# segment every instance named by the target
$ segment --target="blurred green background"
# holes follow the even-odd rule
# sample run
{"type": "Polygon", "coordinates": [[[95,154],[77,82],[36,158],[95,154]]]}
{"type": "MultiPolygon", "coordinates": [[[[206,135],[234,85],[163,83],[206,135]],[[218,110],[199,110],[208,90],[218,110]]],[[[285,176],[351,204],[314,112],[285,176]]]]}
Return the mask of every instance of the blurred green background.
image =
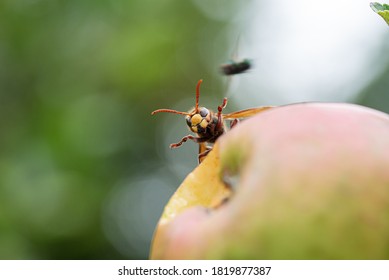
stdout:
{"type": "Polygon", "coordinates": [[[188,142],[179,149],[171,151],[167,146],[188,133],[184,120],[179,116],[164,114],[151,116],[150,112],[159,108],[173,108],[184,112],[194,105],[194,92],[197,81],[203,79],[200,102],[213,110],[225,95],[231,99],[226,111],[268,104],[279,105],[293,102],[314,101],[354,102],[389,112],[389,28],[369,7],[369,2],[347,4],[344,11],[334,0],[321,7],[306,1],[222,1],[78,0],[1,0],[0,8],[0,259],[147,259],[153,230],[166,202],[183,179],[196,165],[197,146],[188,142]],[[234,57],[254,59],[254,69],[229,81],[219,73],[218,65],[234,57]]]}

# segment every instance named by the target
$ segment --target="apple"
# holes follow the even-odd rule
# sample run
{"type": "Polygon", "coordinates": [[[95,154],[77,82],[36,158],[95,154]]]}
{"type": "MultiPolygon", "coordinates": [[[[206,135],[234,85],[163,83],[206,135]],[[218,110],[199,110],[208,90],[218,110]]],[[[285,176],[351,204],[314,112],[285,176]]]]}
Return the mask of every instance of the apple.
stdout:
{"type": "Polygon", "coordinates": [[[150,259],[389,259],[389,115],[378,111],[353,104],[302,103],[277,107],[244,120],[218,139],[213,149],[202,163],[187,177],[167,204],[155,231],[150,254],[150,259]]]}

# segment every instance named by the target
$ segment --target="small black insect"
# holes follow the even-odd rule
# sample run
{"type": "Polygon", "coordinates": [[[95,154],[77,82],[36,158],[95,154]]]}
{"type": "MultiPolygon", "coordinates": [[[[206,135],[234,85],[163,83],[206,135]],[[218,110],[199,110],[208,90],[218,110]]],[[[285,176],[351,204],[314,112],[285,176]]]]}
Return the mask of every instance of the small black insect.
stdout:
{"type": "Polygon", "coordinates": [[[221,65],[220,67],[223,74],[227,76],[239,74],[246,72],[248,69],[252,68],[252,63],[250,60],[246,59],[242,60],[244,61],[238,62],[232,60],[227,63],[221,65]]]}

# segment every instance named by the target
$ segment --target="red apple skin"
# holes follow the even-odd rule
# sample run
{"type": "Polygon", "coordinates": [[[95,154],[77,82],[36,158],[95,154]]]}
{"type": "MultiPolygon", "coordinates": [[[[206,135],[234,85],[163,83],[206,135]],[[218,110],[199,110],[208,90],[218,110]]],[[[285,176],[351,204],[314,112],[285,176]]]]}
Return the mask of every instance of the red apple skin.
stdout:
{"type": "MultiPolygon", "coordinates": [[[[191,208],[179,215],[170,222],[157,228],[151,258],[158,259],[389,259],[389,115],[365,107],[347,104],[304,103],[278,107],[243,121],[218,140],[220,159],[220,169],[215,171],[215,176],[219,176],[226,181],[232,176],[238,180],[232,185],[234,192],[228,201],[216,209],[206,209],[202,207],[191,208]]],[[[200,187],[207,188],[206,181],[200,187]]]]}

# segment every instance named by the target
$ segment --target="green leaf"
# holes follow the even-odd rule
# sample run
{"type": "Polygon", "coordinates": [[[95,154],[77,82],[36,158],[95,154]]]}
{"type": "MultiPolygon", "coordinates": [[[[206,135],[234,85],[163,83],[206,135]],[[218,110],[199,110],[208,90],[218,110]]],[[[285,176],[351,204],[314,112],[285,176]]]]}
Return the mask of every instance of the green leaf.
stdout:
{"type": "Polygon", "coordinates": [[[370,5],[374,12],[378,13],[386,22],[389,26],[389,5],[387,4],[382,4],[375,2],[371,2],[370,5]]]}

